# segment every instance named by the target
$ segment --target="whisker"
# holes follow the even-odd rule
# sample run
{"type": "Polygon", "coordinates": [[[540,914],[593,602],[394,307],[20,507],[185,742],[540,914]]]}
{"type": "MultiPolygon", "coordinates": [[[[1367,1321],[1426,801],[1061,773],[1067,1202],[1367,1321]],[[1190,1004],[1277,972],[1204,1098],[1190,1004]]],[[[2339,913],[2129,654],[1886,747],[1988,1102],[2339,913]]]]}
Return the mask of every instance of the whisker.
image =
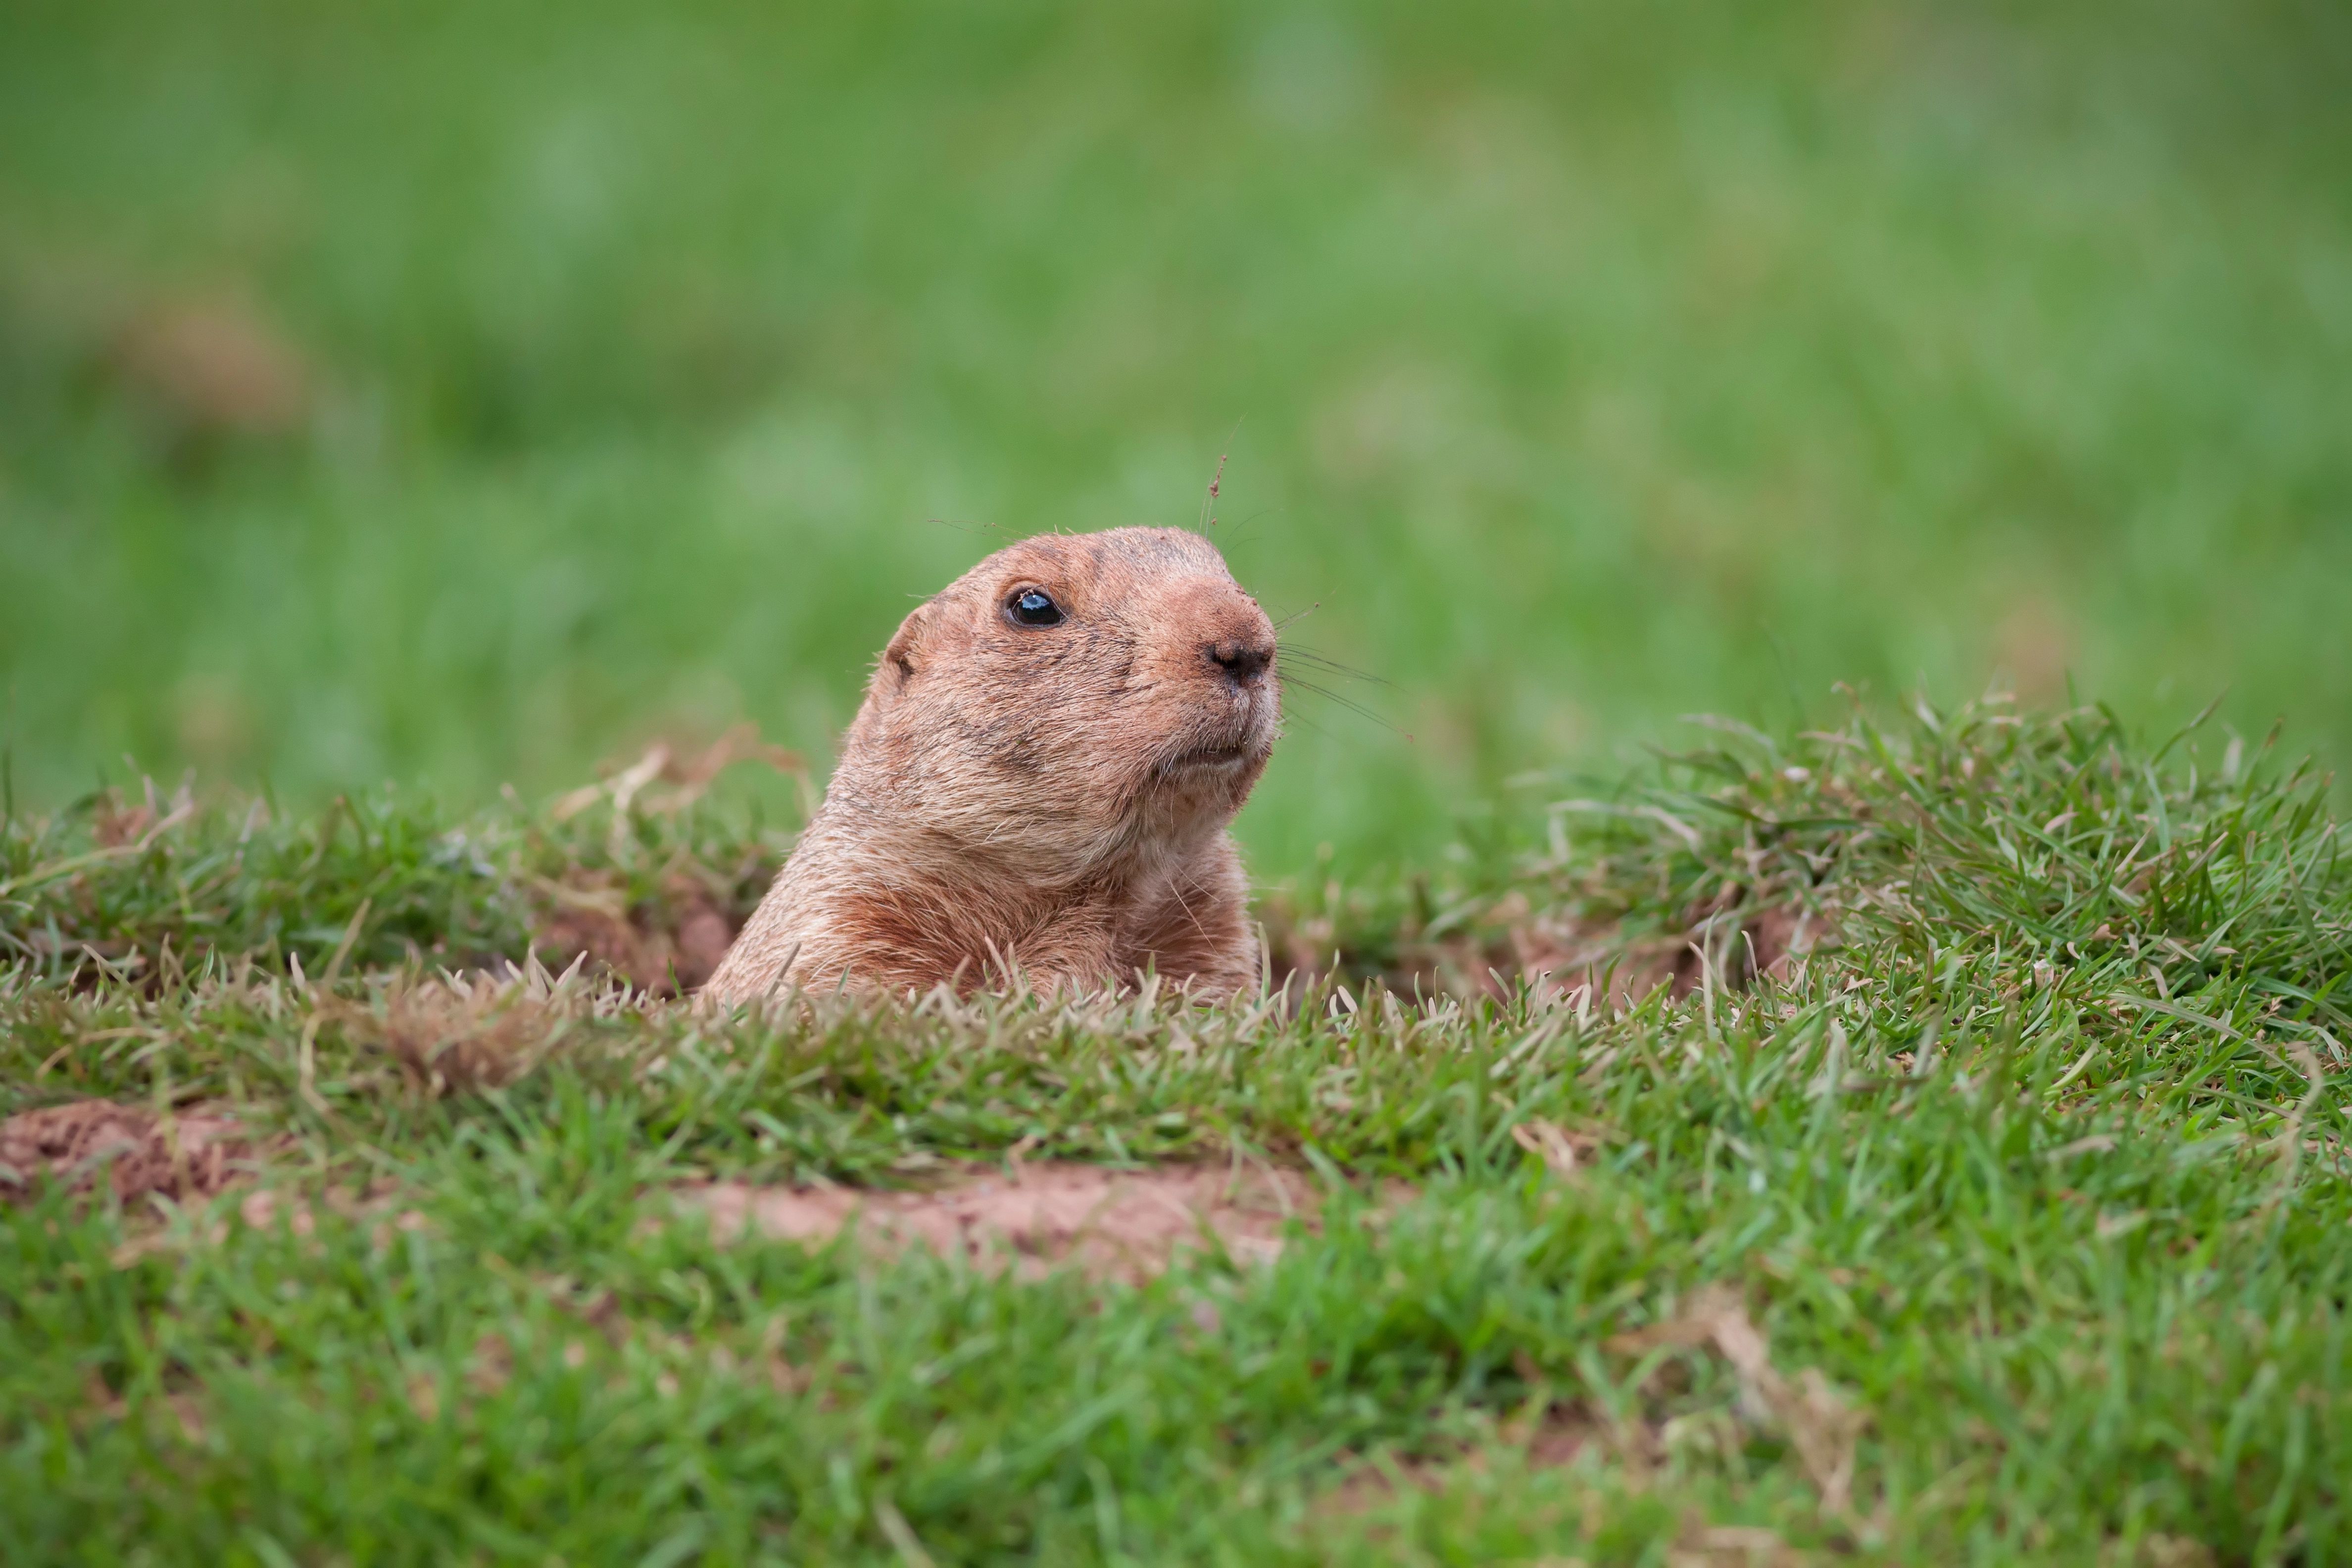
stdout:
{"type": "Polygon", "coordinates": [[[1381,688],[1391,688],[1392,683],[1383,679],[1342,666],[1335,666],[1314,660],[1294,660],[1286,653],[1279,659],[1279,666],[1286,675],[1307,675],[1325,679],[1346,683],[1360,682],[1381,688]]]}
{"type": "Polygon", "coordinates": [[[1312,648],[1294,644],[1277,642],[1280,659],[1302,661],[1310,667],[1345,679],[1366,681],[1383,686],[1391,684],[1383,678],[1333,658],[1312,648]]]}
{"type": "Polygon", "coordinates": [[[1293,677],[1283,679],[1284,691],[1301,690],[1323,699],[1394,733],[1403,733],[1398,728],[1370,708],[1313,681],[1293,677]]]}
{"type": "MultiPolygon", "coordinates": [[[[1240,522],[1223,526],[1224,531],[1221,542],[1221,548],[1231,549],[1236,542],[1241,532],[1252,523],[1268,516],[1276,515],[1276,508],[1262,508],[1242,519],[1240,522]]],[[[1253,544],[1258,542],[1255,538],[1242,542],[1253,544]]]]}
{"type": "Polygon", "coordinates": [[[1330,738],[1331,732],[1326,726],[1294,711],[1286,711],[1283,716],[1283,724],[1286,731],[1294,725],[1303,728],[1326,738],[1330,738]]]}
{"type": "Polygon", "coordinates": [[[1321,607],[1318,601],[1311,604],[1307,607],[1273,623],[1275,631],[1278,634],[1284,628],[1317,612],[1321,607]]]}

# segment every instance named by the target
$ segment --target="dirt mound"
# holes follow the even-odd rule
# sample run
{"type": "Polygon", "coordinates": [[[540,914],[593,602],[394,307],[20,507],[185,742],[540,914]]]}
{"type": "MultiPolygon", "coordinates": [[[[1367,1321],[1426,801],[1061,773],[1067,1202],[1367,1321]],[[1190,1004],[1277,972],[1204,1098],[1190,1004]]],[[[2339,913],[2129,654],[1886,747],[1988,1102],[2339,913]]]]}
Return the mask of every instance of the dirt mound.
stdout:
{"type": "Polygon", "coordinates": [[[1736,922],[1717,932],[1703,920],[1683,933],[1628,942],[1616,931],[1542,917],[1517,921],[1508,932],[1518,972],[1547,996],[1570,996],[1581,987],[1620,1010],[1636,1005],[1662,984],[1675,1000],[1702,989],[1711,966],[1717,984],[1736,991],[1763,977],[1785,980],[1791,966],[1823,939],[1820,921],[1803,911],[1776,905],[1751,911],[1733,911],[1736,922]]]}
{"type": "Polygon", "coordinates": [[[20,1113],[0,1122],[0,1197],[22,1195],[46,1179],[81,1188],[103,1172],[118,1198],[127,1202],[153,1192],[182,1198],[213,1194],[255,1168],[256,1144],[233,1115],[199,1110],[163,1115],[107,1100],[90,1100],[20,1113]]]}
{"type": "Polygon", "coordinates": [[[1837,943],[1837,933],[1824,915],[1792,903],[1756,900],[1735,889],[1690,906],[1662,930],[1628,929],[1628,918],[1589,915],[1571,903],[1540,909],[1526,889],[1515,889],[1477,907],[1472,917],[1448,920],[1448,934],[1435,937],[1416,930],[1411,918],[1391,930],[1371,911],[1303,913],[1288,893],[1277,889],[1261,905],[1273,980],[1297,995],[1335,972],[1351,984],[1380,984],[1400,995],[1505,996],[1523,982],[1544,999],[1625,1011],[1661,989],[1676,1001],[1712,984],[1721,991],[1740,991],[1764,978],[1783,982],[1812,952],[1837,943]]]}
{"type": "Polygon", "coordinates": [[[542,909],[535,945],[544,959],[558,970],[583,955],[649,995],[668,996],[692,993],[713,973],[775,871],[775,863],[755,846],[731,864],[715,864],[676,853],[655,897],[632,897],[630,879],[621,869],[634,860],[632,825],[642,816],[673,818],[700,799],[721,773],[739,763],[756,763],[799,780],[807,811],[815,807],[805,763],[794,752],[761,742],[756,725],[738,724],[705,748],[682,750],[668,742],[656,742],[635,762],[555,802],[551,816],[561,824],[599,806],[609,812],[609,867],[575,866],[553,880],[540,883],[542,909]]]}
{"type": "Polygon", "coordinates": [[[582,955],[649,994],[667,997],[694,992],[718,968],[740,923],[690,876],[674,876],[665,884],[661,900],[632,907],[625,903],[618,873],[577,871],[549,886],[550,911],[541,921],[534,943],[551,967],[559,971],[582,955]]]}
{"type": "Polygon", "coordinates": [[[921,1192],[875,1192],[718,1183],[682,1191],[680,1203],[707,1215],[716,1237],[730,1241],[750,1227],[769,1237],[822,1243],[854,1224],[862,1241],[889,1252],[918,1245],[987,1269],[1008,1267],[1032,1276],[1070,1264],[1095,1277],[1142,1280],[1163,1270],[1180,1250],[1215,1244],[1238,1261],[1267,1261],[1279,1252],[1284,1226],[1294,1216],[1316,1228],[1321,1196],[1303,1174],[1255,1168],[1170,1167],[1123,1172],[1070,1163],[974,1169],[943,1185],[921,1192]]]}

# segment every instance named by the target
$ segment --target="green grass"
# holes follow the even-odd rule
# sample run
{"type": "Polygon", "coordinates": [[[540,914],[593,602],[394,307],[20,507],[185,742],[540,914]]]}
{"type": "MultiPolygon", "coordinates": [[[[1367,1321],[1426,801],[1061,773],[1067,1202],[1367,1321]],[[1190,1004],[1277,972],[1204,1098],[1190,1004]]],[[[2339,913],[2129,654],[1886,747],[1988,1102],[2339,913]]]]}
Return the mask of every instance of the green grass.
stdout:
{"type": "Polygon", "coordinates": [[[1450,878],[1320,889],[1283,917],[1332,934],[1352,977],[1222,1010],[936,998],[915,1009],[834,1001],[764,1024],[645,1004],[588,974],[441,1004],[412,955],[515,953],[563,856],[673,869],[759,853],[749,822],[711,808],[624,817],[338,810],[326,825],[195,813],[132,852],[100,857],[102,810],[9,825],[0,926],[22,946],[0,987],[0,1112],[94,1093],[152,1105],[230,1102],[288,1140],[267,1179],[306,1205],[310,1228],[39,1192],[0,1214],[0,1530],[28,1561],[738,1561],[1667,1562],[1761,1530],[1797,1552],[1884,1562],[2339,1563],[2352,1556],[2352,1364],[2342,1078],[2352,1032],[2352,869],[2321,778],[2262,751],[2141,747],[2096,710],[2042,720],[1995,706],[1723,743],[1626,784],[1603,813],[1519,821],[1450,878]],[[668,1207],[672,1184],[710,1174],[901,1185],[1019,1149],[1033,1160],[1270,1159],[1315,1172],[1326,1207],[1270,1267],[1196,1257],[1146,1286],[992,1278],[929,1259],[748,1241],[723,1247],[668,1207]],[[1541,919],[1688,931],[1719,956],[1766,910],[1800,903],[1840,933],[1787,976],[1615,1010],[1487,994],[1401,996],[1366,980],[1541,919]],[[1861,1423],[1850,1505],[1825,1497],[1786,1410],[1676,1323],[1726,1289],[1745,1304],[1790,1388],[1814,1374],[1861,1423]],[[1545,1422],[1594,1435],[1566,1464],[1526,1447],[1545,1422]],[[1585,1150],[1566,1176],[1535,1157],[1547,1125],[1585,1150]],[[1404,1484],[1342,1486],[1368,1455],[1404,1484]]]}
{"type": "Polygon", "coordinates": [[[2331,634],[2352,569],[2352,31],[2328,5],[1636,6],[1051,5],[686,5],[30,4],[0,49],[0,725],[25,799],[55,807],[121,765],[272,785],[300,808],[393,776],[470,809],[508,780],[535,797],[659,731],[709,732],[741,716],[821,761],[898,616],[1002,538],[1040,529],[1193,521],[1219,453],[1231,451],[1218,537],[1278,615],[1322,605],[1296,635],[1391,684],[1355,689],[1394,730],[1308,698],[1242,829],[1264,875],[1423,864],[1516,773],[1565,760],[1612,773],[1675,712],[1817,710],[1834,680],[1966,698],[1997,677],[2055,703],[2068,669],[2139,723],[2169,724],[2226,689],[2225,721],[2258,735],[2280,714],[2326,758],[2352,755],[2352,643],[2331,634]],[[309,366],[310,405],[278,434],[236,435],[210,395],[158,383],[141,324],[186,300],[309,366]]]}
{"type": "Polygon", "coordinates": [[[2334,634],[2352,565],[2352,28],[2326,5],[1255,5],[429,4],[26,0],[0,47],[0,1115],[94,1094],[157,1108],[229,1104],[270,1138],[281,1219],[42,1190],[0,1192],[0,1559],[42,1563],[1337,1562],[2342,1563],[2352,1557],[2352,1206],[2344,1167],[2352,902],[2336,786],[2249,742],[2282,716],[2324,766],[2352,755],[2352,641],[2334,634]],[[608,760],[752,720],[823,771],[869,658],[908,607],[1003,539],[1040,529],[1192,522],[1224,458],[1216,539],[1294,637],[1379,679],[1292,697],[1296,723],[1241,824],[1286,986],[1223,1012],[1151,1002],[830,1003],[774,1021],[701,1019],[596,969],[454,997],[435,972],[620,952],[654,992],[690,920],[746,912],[805,812],[811,777],[736,769],[700,800],[535,805],[608,760]],[[670,1194],[700,1176],[906,1185],[1014,1154],[1117,1164],[1263,1159],[1310,1173],[1328,1197],[1270,1267],[1195,1257],[1142,1287],[708,1237],[670,1194]],[[1706,983],[1620,1013],[1516,985],[1517,955],[1549,944],[1643,970],[1695,945],[1706,983]],[[1769,1336],[1769,1384],[1703,1327],[1730,1300],[1769,1336]],[[1832,682],[1937,700],[1897,722],[1834,704],[1832,682]],[[1794,912],[1836,942],[1748,985],[1794,912]],[[1636,766],[1685,710],[1754,718],[1636,766]],[[1824,1483],[1843,1412],[1856,1420],[1850,1497],[1824,1483]],[[2220,691],[2215,725],[2161,737],[2220,691]]]}

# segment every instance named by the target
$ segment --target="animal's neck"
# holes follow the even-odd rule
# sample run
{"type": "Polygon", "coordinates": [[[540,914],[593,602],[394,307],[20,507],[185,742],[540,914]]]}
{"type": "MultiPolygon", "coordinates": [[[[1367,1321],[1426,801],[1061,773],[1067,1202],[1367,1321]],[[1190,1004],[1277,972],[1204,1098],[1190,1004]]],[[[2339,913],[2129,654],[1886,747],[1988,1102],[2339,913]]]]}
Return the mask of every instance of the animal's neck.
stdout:
{"type": "Polygon", "coordinates": [[[885,832],[865,831],[845,836],[838,847],[862,879],[870,877],[876,890],[901,894],[921,890],[958,900],[1045,912],[1111,899],[1162,882],[1216,833],[1213,825],[1178,838],[1108,836],[1085,852],[1023,845],[1017,841],[966,839],[926,826],[908,825],[885,832]]]}
{"type": "Polygon", "coordinates": [[[1002,840],[969,842],[932,826],[862,816],[863,821],[822,825],[794,860],[801,875],[824,886],[831,926],[860,933],[853,966],[863,972],[964,972],[968,984],[1001,984],[1012,969],[1034,984],[1113,973],[1117,955],[1131,945],[1139,920],[1158,908],[1218,837],[1213,822],[1175,837],[1112,837],[1092,855],[1061,855],[1002,840]]]}

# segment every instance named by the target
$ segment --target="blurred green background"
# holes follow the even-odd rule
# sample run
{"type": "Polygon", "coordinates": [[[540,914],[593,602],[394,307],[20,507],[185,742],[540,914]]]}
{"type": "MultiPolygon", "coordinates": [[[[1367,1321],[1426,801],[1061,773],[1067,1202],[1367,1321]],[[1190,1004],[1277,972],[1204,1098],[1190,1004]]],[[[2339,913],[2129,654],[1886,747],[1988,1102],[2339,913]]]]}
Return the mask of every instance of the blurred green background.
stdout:
{"type": "Polygon", "coordinates": [[[2352,731],[2352,12],[2336,4],[1897,5],[975,4],[564,5],[13,0],[0,42],[0,710],[20,800],[55,803],[137,763],[304,799],[393,777],[464,806],[500,785],[549,792],[655,736],[705,737],[740,717],[824,760],[871,658],[908,605],[1011,535],[1197,518],[1219,455],[1229,452],[1216,530],[1238,574],[1307,645],[1384,679],[1350,689],[1387,727],[1311,695],[1242,826],[1262,873],[1427,856],[1527,768],[1613,764],[1701,708],[1769,722],[1830,707],[1833,681],[1957,699],[1996,680],[2042,700],[2077,684],[2148,724],[2185,716],[2226,687],[2228,721],[2341,760],[2352,731]]]}

